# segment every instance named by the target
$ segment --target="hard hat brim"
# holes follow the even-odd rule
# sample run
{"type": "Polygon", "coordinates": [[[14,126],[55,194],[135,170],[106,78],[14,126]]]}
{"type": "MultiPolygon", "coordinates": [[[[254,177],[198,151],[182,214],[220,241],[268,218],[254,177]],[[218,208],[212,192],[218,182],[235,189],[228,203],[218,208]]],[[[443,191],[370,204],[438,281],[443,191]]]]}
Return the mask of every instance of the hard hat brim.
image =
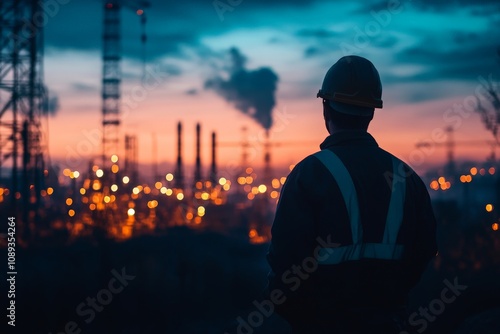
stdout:
{"type": "Polygon", "coordinates": [[[372,116],[374,113],[374,108],[370,107],[365,107],[347,104],[345,103],[338,102],[331,100],[327,100],[327,101],[331,108],[338,112],[350,115],[363,116],[372,116]]]}

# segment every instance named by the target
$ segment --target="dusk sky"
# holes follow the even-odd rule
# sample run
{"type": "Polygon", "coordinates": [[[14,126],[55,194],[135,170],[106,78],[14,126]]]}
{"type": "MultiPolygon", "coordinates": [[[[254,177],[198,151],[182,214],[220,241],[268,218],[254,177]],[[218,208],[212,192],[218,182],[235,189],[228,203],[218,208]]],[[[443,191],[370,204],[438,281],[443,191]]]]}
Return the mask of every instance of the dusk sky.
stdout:
{"type": "MultiPolygon", "coordinates": [[[[397,155],[418,171],[424,171],[428,166],[445,163],[445,147],[436,148],[433,152],[415,153],[416,142],[442,137],[434,129],[454,126],[456,140],[492,140],[491,134],[485,130],[478,114],[472,111],[481,80],[499,79],[500,65],[497,50],[500,45],[500,2],[496,1],[315,1],[311,0],[175,1],[152,1],[152,7],[147,10],[147,68],[160,82],[131,106],[123,107],[121,134],[136,134],[140,144],[139,159],[143,164],[152,161],[152,139],[154,133],[158,141],[158,161],[172,164],[175,158],[175,128],[178,121],[183,121],[185,163],[194,163],[194,134],[196,121],[202,124],[203,164],[208,168],[210,131],[216,131],[220,144],[242,140],[241,128],[247,126],[252,146],[258,148],[257,154],[250,157],[252,165],[262,164],[263,125],[271,122],[240,112],[252,102],[252,96],[272,105],[272,88],[276,86],[270,133],[272,142],[284,144],[273,149],[272,162],[277,166],[293,164],[319,149],[319,145],[327,135],[322,118],[321,100],[316,95],[327,69],[343,55],[356,54],[369,58],[379,70],[383,86],[384,109],[377,110],[369,131],[383,148],[397,155]],[[236,67],[244,71],[243,83],[230,76],[236,67]],[[245,97],[235,95],[232,85],[242,85],[245,97]]],[[[101,1],[72,0],[52,14],[45,27],[45,81],[52,94],[58,96],[60,108],[49,120],[50,153],[53,161],[66,165],[82,147],[88,133],[94,133],[101,128],[101,58],[103,10],[101,1]]],[[[141,86],[142,67],[139,16],[125,7],[122,11],[123,72],[122,99],[130,98],[141,86]]],[[[456,158],[483,161],[492,151],[487,145],[456,147],[456,158]]],[[[240,161],[241,147],[220,147],[218,155],[221,166],[231,160],[240,161]]],[[[85,153],[76,159],[84,167],[90,156],[85,153]]],[[[92,155],[100,155],[101,147],[97,144],[92,146],[92,155]]]]}

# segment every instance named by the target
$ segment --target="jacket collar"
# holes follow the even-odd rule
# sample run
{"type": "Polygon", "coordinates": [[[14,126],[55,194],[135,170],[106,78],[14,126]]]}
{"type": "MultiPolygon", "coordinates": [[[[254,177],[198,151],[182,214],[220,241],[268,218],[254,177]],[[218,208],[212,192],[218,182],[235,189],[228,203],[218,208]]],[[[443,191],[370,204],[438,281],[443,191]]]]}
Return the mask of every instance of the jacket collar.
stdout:
{"type": "Polygon", "coordinates": [[[320,148],[323,149],[333,146],[352,146],[350,145],[359,146],[374,146],[378,147],[378,143],[376,141],[368,132],[361,130],[342,130],[334,133],[330,135],[320,144],[320,148]]]}

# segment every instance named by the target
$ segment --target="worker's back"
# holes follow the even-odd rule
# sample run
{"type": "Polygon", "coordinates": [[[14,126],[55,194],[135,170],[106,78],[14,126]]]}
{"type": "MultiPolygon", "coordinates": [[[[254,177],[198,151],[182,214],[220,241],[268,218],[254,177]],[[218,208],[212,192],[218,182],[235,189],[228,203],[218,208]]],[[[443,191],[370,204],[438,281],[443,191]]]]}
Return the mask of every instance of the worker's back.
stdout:
{"type": "Polygon", "coordinates": [[[436,252],[434,235],[435,223],[426,189],[419,177],[406,165],[379,147],[371,135],[362,131],[342,131],[329,136],[321,146],[323,150],[334,154],[342,163],[352,181],[359,210],[360,231],[353,230],[352,202],[347,206],[342,187],[346,187],[345,180],[336,180],[331,171],[317,155],[311,155],[298,164],[288,177],[278,209],[272,232],[274,241],[268,258],[277,277],[271,278],[270,288],[286,291],[288,300],[277,309],[291,322],[317,323],[321,322],[334,323],[341,321],[359,323],[375,312],[375,316],[384,317],[384,311],[391,315],[404,306],[409,290],[417,281],[427,262],[436,252]],[[383,244],[390,210],[401,210],[401,217],[393,243],[403,251],[398,254],[373,254],[369,250],[360,253],[352,248],[354,232],[360,237],[354,244],[371,245],[383,244]],[[345,254],[333,260],[329,259],[325,249],[334,249],[349,248],[345,254]],[[402,196],[400,208],[390,209],[391,197],[402,196]],[[404,193],[396,193],[397,186],[403,189],[404,193]]]}
{"type": "Polygon", "coordinates": [[[290,322],[296,333],[399,333],[404,317],[405,305],[409,290],[417,282],[427,263],[437,252],[435,236],[436,224],[427,190],[420,178],[404,163],[379,147],[367,130],[376,109],[383,107],[381,81],[377,70],[368,59],[357,56],[345,56],[338,60],[328,71],[317,96],[323,99],[323,113],[324,123],[330,135],[321,145],[322,150],[302,160],[291,172],[282,190],[272,230],[272,240],[268,258],[272,270],[269,276],[270,297],[283,296],[276,305],[277,312],[290,322]]]}

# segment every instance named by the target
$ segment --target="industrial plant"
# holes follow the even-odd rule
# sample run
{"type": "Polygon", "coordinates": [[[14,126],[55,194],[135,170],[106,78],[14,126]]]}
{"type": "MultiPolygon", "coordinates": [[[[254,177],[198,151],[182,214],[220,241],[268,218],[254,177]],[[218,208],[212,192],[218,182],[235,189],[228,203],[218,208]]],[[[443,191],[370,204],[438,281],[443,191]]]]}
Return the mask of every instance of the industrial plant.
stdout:
{"type": "MultiPolygon", "coordinates": [[[[204,170],[201,161],[201,123],[196,124],[196,156],[193,176],[185,173],[182,152],[182,121],[177,122],[177,143],[171,143],[177,150],[175,169],[159,171],[155,166],[153,181],[139,174],[137,134],[121,135],[120,127],[121,121],[121,11],[134,10],[140,20],[142,29],[140,42],[146,47],[146,16],[150,4],[146,1],[127,2],[108,1],[104,4],[102,70],[102,145],[102,154],[89,159],[86,170],[72,170],[64,166],[51,165],[47,145],[47,106],[50,93],[43,80],[43,26],[34,25],[29,33],[23,25],[34,20],[39,5],[37,1],[4,1],[2,5],[2,50],[0,62],[2,84],[1,147],[0,203],[3,212],[18,216],[18,226],[22,241],[27,243],[52,233],[66,232],[72,238],[97,234],[119,239],[124,239],[147,233],[157,233],[170,227],[185,225],[195,229],[213,229],[226,233],[235,232],[244,234],[252,242],[264,242],[269,239],[273,211],[286,175],[272,175],[269,138],[264,143],[264,169],[259,173],[246,162],[248,142],[220,144],[241,146],[242,154],[241,165],[229,175],[218,175],[216,156],[216,132],[211,132],[211,162],[208,170],[204,170]]],[[[173,121],[171,128],[176,129],[173,121]]]]}

